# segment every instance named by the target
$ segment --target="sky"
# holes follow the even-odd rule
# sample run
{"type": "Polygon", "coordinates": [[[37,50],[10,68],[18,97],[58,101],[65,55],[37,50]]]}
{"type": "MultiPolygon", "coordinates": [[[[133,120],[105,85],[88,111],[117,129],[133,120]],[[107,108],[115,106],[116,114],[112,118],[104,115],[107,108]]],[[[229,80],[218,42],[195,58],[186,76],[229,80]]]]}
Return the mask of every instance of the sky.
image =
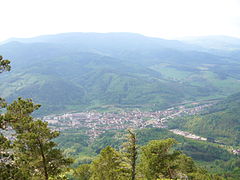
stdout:
{"type": "Polygon", "coordinates": [[[158,37],[172,39],[190,36],[223,35],[240,37],[240,0],[0,0],[0,4],[1,8],[0,13],[0,41],[13,37],[31,37],[40,35],[61,33],[68,32],[130,32],[143,34],[147,36],[158,37]]]}

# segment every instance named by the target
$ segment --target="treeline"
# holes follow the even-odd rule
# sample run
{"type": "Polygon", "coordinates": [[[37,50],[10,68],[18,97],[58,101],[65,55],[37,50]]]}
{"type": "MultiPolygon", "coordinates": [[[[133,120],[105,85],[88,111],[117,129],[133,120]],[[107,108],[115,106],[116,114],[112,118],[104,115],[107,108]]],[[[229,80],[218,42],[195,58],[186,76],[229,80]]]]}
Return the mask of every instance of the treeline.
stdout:
{"type": "Polygon", "coordinates": [[[210,174],[205,170],[199,167],[194,163],[193,159],[184,154],[180,151],[176,150],[173,148],[177,143],[176,139],[170,138],[162,140],[153,140],[149,142],[143,146],[138,146],[137,141],[136,134],[130,130],[128,132],[127,141],[122,144],[120,150],[116,150],[114,147],[108,146],[101,150],[100,154],[94,158],[91,162],[86,164],[82,164],[74,170],[74,173],[72,179],[86,180],[91,179],[101,180],[103,179],[107,180],[124,179],[122,180],[131,179],[131,180],[138,179],[152,179],[150,180],[159,179],[178,179],[215,180],[225,179],[216,175],[210,174]]]}
{"type": "MultiPolygon", "coordinates": [[[[61,135],[53,140],[59,145],[57,146],[64,150],[65,154],[75,158],[74,167],[81,163],[81,159],[84,157],[85,159],[90,157],[90,158],[99,154],[101,150],[107,146],[110,146],[118,150],[120,149],[121,145],[125,140],[123,137],[125,136],[126,132],[122,130],[116,130],[108,131],[100,135],[93,140],[90,140],[83,130],[73,129],[72,131],[71,129],[61,132],[61,135]]],[[[148,128],[144,129],[140,129],[135,131],[136,135],[138,138],[138,145],[142,146],[146,145],[149,141],[155,140],[172,138],[177,140],[179,142],[174,147],[174,149],[181,151],[185,154],[191,157],[196,161],[200,161],[204,162],[211,163],[217,160],[227,161],[235,157],[234,155],[229,153],[226,149],[222,148],[219,145],[209,142],[192,140],[178,135],[176,135],[166,129],[158,128],[148,128]]]]}
{"type": "MultiPolygon", "coordinates": [[[[166,129],[156,128],[149,128],[145,129],[134,130],[138,139],[137,144],[141,147],[147,145],[150,141],[155,140],[172,138],[177,140],[179,142],[173,146],[173,150],[181,151],[182,152],[193,159],[196,164],[210,172],[222,176],[226,179],[239,179],[240,175],[239,174],[240,170],[239,165],[239,160],[238,156],[232,154],[222,147],[220,145],[209,142],[192,140],[178,135],[176,135],[166,129]]],[[[118,151],[121,151],[121,146],[126,140],[125,138],[126,132],[122,130],[116,130],[108,131],[100,135],[93,140],[90,140],[83,130],[75,129],[62,131],[60,136],[55,139],[54,140],[60,148],[64,150],[64,154],[75,159],[72,167],[77,168],[81,164],[87,164],[91,163],[96,156],[101,152],[101,150],[108,146],[112,147],[118,151]]]]}

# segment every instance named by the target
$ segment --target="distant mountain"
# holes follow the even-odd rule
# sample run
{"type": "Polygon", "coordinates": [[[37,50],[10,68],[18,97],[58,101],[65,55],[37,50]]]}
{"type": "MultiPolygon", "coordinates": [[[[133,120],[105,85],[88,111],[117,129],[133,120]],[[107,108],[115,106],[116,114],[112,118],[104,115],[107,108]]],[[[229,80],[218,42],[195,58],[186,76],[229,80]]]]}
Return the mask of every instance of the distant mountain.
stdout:
{"type": "Polygon", "coordinates": [[[240,50],[240,38],[238,38],[227,36],[205,36],[201,37],[189,37],[182,39],[183,42],[195,45],[197,45],[203,48],[225,50],[240,50]]]}
{"type": "Polygon", "coordinates": [[[98,48],[102,50],[105,49],[127,49],[131,50],[138,49],[159,49],[159,47],[164,48],[168,48],[193,49],[193,47],[179,41],[175,40],[167,40],[159,38],[146,37],[140,34],[130,33],[86,33],[76,32],[74,33],[65,33],[53,35],[46,35],[30,38],[12,38],[4,42],[5,44],[11,42],[34,43],[50,43],[78,45],[82,48],[91,49],[96,49],[98,48]]]}
{"type": "Polygon", "coordinates": [[[108,106],[133,107],[146,108],[150,110],[155,110],[170,106],[185,101],[194,101],[202,99],[217,98],[227,96],[240,90],[240,64],[238,56],[229,55],[225,56],[205,51],[195,46],[178,41],[147,37],[142,35],[130,33],[66,33],[64,34],[41,36],[35,38],[23,39],[12,39],[0,46],[0,54],[12,60],[12,72],[1,74],[0,79],[0,96],[6,98],[10,101],[19,96],[33,98],[35,102],[41,103],[43,106],[40,112],[46,114],[65,111],[93,109],[102,106],[108,106]]]}

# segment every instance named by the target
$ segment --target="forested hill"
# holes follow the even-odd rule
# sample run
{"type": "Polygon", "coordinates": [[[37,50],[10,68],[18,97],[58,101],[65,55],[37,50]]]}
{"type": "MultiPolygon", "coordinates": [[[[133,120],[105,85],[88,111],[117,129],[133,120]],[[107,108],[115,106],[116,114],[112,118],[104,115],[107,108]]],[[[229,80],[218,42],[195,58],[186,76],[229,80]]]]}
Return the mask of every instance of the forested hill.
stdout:
{"type": "Polygon", "coordinates": [[[239,111],[240,107],[240,93],[232,95],[227,98],[223,101],[219,103],[211,108],[204,114],[192,117],[177,119],[171,122],[169,122],[171,127],[177,126],[179,128],[187,130],[203,136],[213,138],[217,142],[229,145],[235,145],[240,146],[240,115],[239,111]]]}
{"type": "Polygon", "coordinates": [[[203,99],[220,98],[237,92],[240,88],[240,72],[239,51],[224,51],[224,53],[218,53],[205,47],[201,48],[196,45],[189,44],[179,41],[147,37],[139,34],[127,33],[66,33],[64,34],[42,36],[26,39],[11,39],[0,45],[0,54],[6,58],[11,59],[12,71],[4,74],[0,78],[0,96],[5,98],[10,101],[20,96],[33,98],[34,101],[43,105],[39,112],[42,114],[75,110],[86,110],[111,105],[123,107],[133,107],[144,108],[150,110],[155,110],[171,106],[175,104],[187,101],[194,101],[203,99]]]}

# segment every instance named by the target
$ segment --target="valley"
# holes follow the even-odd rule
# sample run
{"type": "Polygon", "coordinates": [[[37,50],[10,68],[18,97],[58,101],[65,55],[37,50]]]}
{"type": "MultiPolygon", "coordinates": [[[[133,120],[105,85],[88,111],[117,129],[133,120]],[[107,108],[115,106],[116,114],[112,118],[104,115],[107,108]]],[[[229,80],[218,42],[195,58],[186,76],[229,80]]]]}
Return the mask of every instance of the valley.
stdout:
{"type": "Polygon", "coordinates": [[[120,0],[86,1],[80,0],[24,1],[1,1],[0,62],[0,180],[240,180],[240,10],[240,0],[215,0],[211,1],[169,0],[134,1],[120,0]]]}
{"type": "MultiPolygon", "coordinates": [[[[189,107],[183,105],[166,109],[166,110],[151,112],[146,112],[138,110],[131,111],[111,112],[99,112],[95,111],[76,113],[67,113],[62,115],[58,115],[44,116],[41,120],[48,122],[49,126],[54,129],[61,131],[71,129],[82,129],[86,130],[86,134],[91,138],[89,139],[94,139],[101,134],[109,130],[122,130],[130,128],[134,129],[151,128],[167,128],[167,121],[174,118],[179,117],[190,115],[195,115],[212,106],[215,102],[208,102],[207,104],[191,103],[189,107]]],[[[192,135],[191,139],[200,139],[193,136],[192,135]]]]}
{"type": "Polygon", "coordinates": [[[214,140],[214,138],[205,135],[199,136],[195,134],[185,131],[178,129],[169,129],[168,125],[169,121],[180,118],[184,119],[185,118],[191,116],[198,115],[205,112],[210,108],[213,108],[217,101],[212,101],[194,102],[183,105],[173,107],[165,110],[152,112],[140,111],[139,109],[133,110],[124,110],[112,112],[104,112],[92,111],[76,113],[66,113],[62,115],[53,115],[45,116],[41,119],[46,122],[48,122],[49,127],[54,130],[57,130],[61,132],[66,132],[71,131],[75,132],[82,131],[84,135],[89,136],[89,143],[93,142],[101,135],[110,131],[120,131],[128,129],[133,129],[138,130],[148,128],[164,128],[177,135],[183,136],[183,137],[199,141],[206,141],[218,144],[220,144],[219,148],[227,149],[232,154],[240,155],[239,150],[231,146],[227,146],[220,142],[214,140]]]}
{"type": "MultiPolygon", "coordinates": [[[[74,158],[73,168],[82,164],[89,164],[105,147],[110,146],[119,151],[126,138],[126,130],[130,128],[136,132],[138,146],[144,146],[151,141],[173,138],[178,142],[174,147],[175,150],[180,151],[192,158],[202,167],[212,173],[234,178],[238,176],[240,125],[239,118],[240,96],[240,48],[232,45],[211,47],[203,46],[202,42],[196,45],[185,41],[154,38],[132,33],[62,33],[64,34],[49,35],[23,39],[12,39],[0,44],[0,54],[11,61],[12,71],[1,74],[0,79],[0,97],[5,99],[9,107],[19,97],[32,99],[31,103],[41,104],[41,108],[33,113],[33,123],[44,123],[41,125],[50,127],[49,133],[54,130],[60,131],[60,137],[57,132],[52,136],[55,145],[63,151],[65,156],[74,158]]],[[[10,129],[5,135],[10,141],[14,141],[12,132],[10,129]]],[[[2,118],[5,111],[12,111],[3,107],[2,118]]],[[[28,112],[32,112],[31,107],[28,112]]]]}

